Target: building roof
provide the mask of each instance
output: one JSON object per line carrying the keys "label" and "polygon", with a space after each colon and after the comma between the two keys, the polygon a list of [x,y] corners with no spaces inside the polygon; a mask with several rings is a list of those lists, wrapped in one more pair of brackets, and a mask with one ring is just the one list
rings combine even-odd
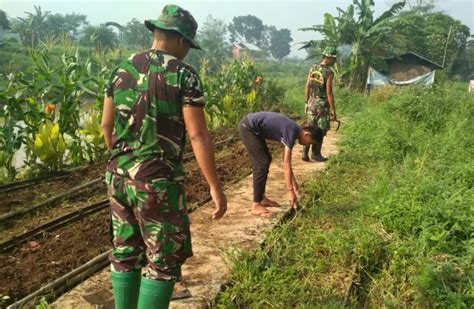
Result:
{"label": "building roof", "polygon": [[408,52],[404,54],[402,54],[394,57],[383,59],[389,64],[395,62],[405,62],[410,58],[416,58],[420,61],[425,63],[428,66],[434,69],[442,69],[444,68],[440,65],[424,57],[413,52]]}
{"label": "building roof", "polygon": [[260,51],[261,49],[257,46],[253,44],[245,42],[237,42],[239,43],[235,43],[234,46],[241,49],[247,49],[253,51]]}

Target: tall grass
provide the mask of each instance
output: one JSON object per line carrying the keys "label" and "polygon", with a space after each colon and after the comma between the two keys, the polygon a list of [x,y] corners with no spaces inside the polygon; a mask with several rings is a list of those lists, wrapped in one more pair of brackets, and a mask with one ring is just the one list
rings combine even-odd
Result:
{"label": "tall grass", "polygon": [[311,308],[320,306],[337,307],[344,305],[356,307],[436,307],[469,308],[474,306],[473,277],[474,235],[474,140],[473,136],[474,98],[467,94],[464,87],[454,84],[446,84],[430,89],[407,88],[382,96],[367,97],[343,90],[339,90],[337,98],[341,112],[351,120],[342,127],[344,135],[339,156],[331,159],[327,170],[308,184],[303,213],[293,221],[284,224],[267,238],[266,244],[260,250],[231,255],[235,263],[230,284],[215,303],[218,308],[247,307]]}

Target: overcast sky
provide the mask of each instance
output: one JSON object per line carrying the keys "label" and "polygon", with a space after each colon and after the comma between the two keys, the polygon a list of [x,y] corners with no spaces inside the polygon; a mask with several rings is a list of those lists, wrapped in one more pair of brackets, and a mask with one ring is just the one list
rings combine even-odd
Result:
{"label": "overcast sky", "polygon": [[[24,11],[34,12],[33,5],[40,5],[44,11],[51,11],[51,13],[80,13],[88,16],[88,21],[92,24],[99,24],[109,20],[123,24],[134,18],[141,20],[158,17],[163,6],[171,3],[179,5],[190,11],[196,19],[199,24],[203,23],[208,15],[222,19],[228,23],[236,16],[252,14],[260,18],[264,24],[273,25],[279,28],[287,28],[291,30],[293,39],[292,55],[305,56],[304,52],[298,50],[297,43],[316,38],[314,32],[303,32],[297,30],[300,28],[322,23],[324,13],[337,14],[336,7],[346,8],[353,0],[278,1],[261,0],[247,1],[249,0],[233,1],[222,0],[218,1],[160,1],[104,0],[88,1],[90,0],[58,1],[38,0],[34,1],[20,0],[0,0],[0,9],[5,10],[9,18],[25,16]],[[466,24],[473,32],[474,26],[474,0],[437,0],[437,11],[443,11]],[[375,8],[378,15],[396,1],[387,0],[375,0],[376,4]]]}

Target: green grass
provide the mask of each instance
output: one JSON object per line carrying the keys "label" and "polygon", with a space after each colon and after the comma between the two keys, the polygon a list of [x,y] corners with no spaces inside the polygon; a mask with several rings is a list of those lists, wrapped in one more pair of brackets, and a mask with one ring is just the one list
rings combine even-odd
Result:
{"label": "green grass", "polygon": [[[353,307],[388,308],[411,307],[429,308],[433,307],[466,308],[474,306],[473,270],[474,198],[474,142],[473,138],[474,100],[459,84],[447,84],[430,90],[406,89],[389,94],[386,101],[378,101],[376,94],[370,98],[340,89],[337,96],[340,112],[351,119],[343,128],[344,137],[340,143],[341,153],[330,161],[328,169],[305,185],[304,211],[295,220],[284,223],[267,237],[265,245],[255,252],[239,252],[229,256],[234,264],[230,284],[214,303],[218,308],[257,308],[266,307],[289,308],[340,307],[344,304]],[[357,283],[349,289],[350,281]]]}

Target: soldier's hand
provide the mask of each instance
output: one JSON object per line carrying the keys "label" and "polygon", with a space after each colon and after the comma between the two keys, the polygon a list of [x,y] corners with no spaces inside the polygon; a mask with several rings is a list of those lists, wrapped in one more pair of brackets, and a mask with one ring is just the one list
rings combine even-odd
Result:
{"label": "soldier's hand", "polygon": [[215,209],[212,216],[213,219],[219,219],[224,215],[227,210],[227,200],[221,188],[219,187],[220,188],[213,189],[212,188],[210,192]]}
{"label": "soldier's hand", "polygon": [[330,117],[330,121],[337,121],[337,117],[335,112],[331,112]]}

